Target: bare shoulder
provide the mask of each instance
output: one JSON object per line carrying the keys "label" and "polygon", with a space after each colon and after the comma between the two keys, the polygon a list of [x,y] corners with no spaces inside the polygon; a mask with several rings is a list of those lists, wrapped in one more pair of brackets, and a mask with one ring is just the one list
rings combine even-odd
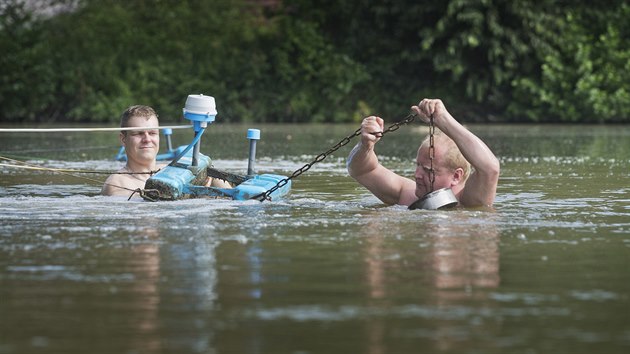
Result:
{"label": "bare shoulder", "polygon": [[130,195],[130,188],[131,190],[135,189],[132,182],[129,177],[129,176],[121,174],[112,174],[105,181],[100,194],[107,196],[126,196]]}

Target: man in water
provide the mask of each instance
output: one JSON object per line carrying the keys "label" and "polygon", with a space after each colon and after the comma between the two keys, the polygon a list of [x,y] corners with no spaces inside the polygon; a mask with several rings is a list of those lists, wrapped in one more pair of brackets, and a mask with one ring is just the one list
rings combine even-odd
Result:
{"label": "man in water", "polygon": [[[120,128],[133,127],[139,130],[121,131],[119,135],[120,142],[124,146],[127,157],[127,164],[116,174],[110,175],[104,183],[101,194],[109,196],[124,196],[128,197],[137,189],[143,189],[148,178],[162,165],[158,165],[156,159],[159,149],[159,130],[155,128],[159,126],[158,116],[154,109],[148,106],[136,105],[126,109],[121,116]],[[231,189],[229,183],[216,179],[209,178],[205,185]]]}
{"label": "man in water", "polygon": [[[460,206],[469,207],[491,206],[495,198],[500,169],[499,162],[487,145],[453,118],[440,99],[423,99],[418,105],[411,108],[424,122],[429,123],[432,115],[435,124],[433,170],[435,174],[433,189],[451,188]],[[416,161],[415,181],[398,175],[380,164],[374,150],[375,145],[380,139],[384,130],[384,121],[379,117],[371,116],[364,119],[361,126],[361,140],[348,156],[347,166],[349,174],[386,204],[398,204],[408,206],[431,191],[430,177],[431,173],[431,162],[429,156],[429,138],[425,139],[418,150]]]}

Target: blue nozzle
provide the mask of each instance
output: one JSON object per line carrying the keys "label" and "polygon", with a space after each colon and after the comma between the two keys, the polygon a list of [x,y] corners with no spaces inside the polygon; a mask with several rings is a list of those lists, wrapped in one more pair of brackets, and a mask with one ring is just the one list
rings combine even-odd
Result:
{"label": "blue nozzle", "polygon": [[260,140],[260,130],[258,129],[248,129],[247,134],[247,138],[251,140]]}

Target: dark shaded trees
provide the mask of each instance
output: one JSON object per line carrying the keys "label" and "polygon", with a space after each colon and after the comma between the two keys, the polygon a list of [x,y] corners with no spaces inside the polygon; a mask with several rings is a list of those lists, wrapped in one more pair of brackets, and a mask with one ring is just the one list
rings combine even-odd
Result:
{"label": "dark shaded trees", "polygon": [[377,114],[393,119],[406,115],[409,106],[423,97],[442,97],[454,113],[470,121],[623,122],[630,120],[630,50],[626,42],[630,35],[630,7],[622,0],[599,2],[546,0],[532,1],[484,0],[415,1],[411,0],[351,1],[318,0],[250,1],[237,0],[195,1],[150,0],[126,2],[110,0],[41,0],[57,6],[54,14],[34,10],[19,0],[6,0],[0,7],[0,113],[1,121],[117,121],[121,110],[132,104],[150,104],[168,119],[178,119],[187,94],[200,93],[215,95],[222,121],[341,122],[356,120],[367,114]]}

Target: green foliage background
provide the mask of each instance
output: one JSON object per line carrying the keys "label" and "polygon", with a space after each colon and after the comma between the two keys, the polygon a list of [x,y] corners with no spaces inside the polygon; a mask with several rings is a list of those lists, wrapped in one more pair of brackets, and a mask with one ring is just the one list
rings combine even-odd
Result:
{"label": "green foliage background", "polygon": [[455,116],[471,121],[516,122],[628,122],[630,118],[630,5],[623,0],[585,1],[536,0],[450,0],[440,1],[392,0],[373,1],[365,0],[285,0],[281,1],[229,0],[200,1],[188,0],[49,0],[42,3],[58,7],[53,16],[25,5],[24,0],[4,0],[0,6],[0,118],[2,122],[117,122],[120,113],[130,104],[150,104],[171,121],[179,118],[187,95],[195,92],[215,96],[221,121],[292,122],[354,122],[369,114],[378,114],[389,120],[406,115],[410,106],[424,97],[440,97]]}

